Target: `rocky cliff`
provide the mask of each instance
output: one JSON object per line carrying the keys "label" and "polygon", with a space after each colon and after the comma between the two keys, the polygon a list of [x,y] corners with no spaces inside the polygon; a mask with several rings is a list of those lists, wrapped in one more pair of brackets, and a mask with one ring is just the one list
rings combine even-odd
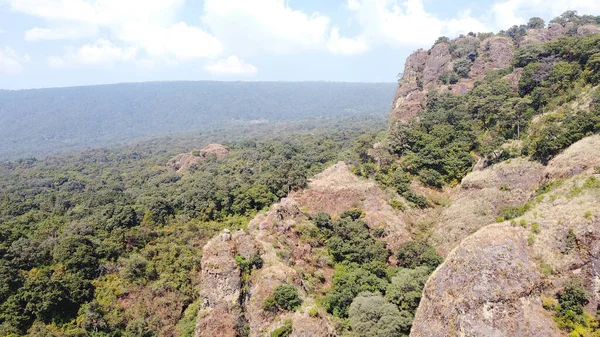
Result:
{"label": "rocky cliff", "polygon": [[[438,40],[430,50],[418,49],[406,59],[403,75],[399,83],[393,102],[391,114],[392,121],[406,122],[415,117],[422,111],[428,92],[449,92],[459,95],[464,94],[473,88],[476,81],[481,79],[492,70],[504,69],[510,66],[516,47],[548,42],[568,34],[583,35],[595,34],[600,32],[600,26],[588,24],[577,27],[573,33],[573,23],[552,23],[547,28],[527,29],[524,34],[517,39],[513,39],[505,35],[479,34],[459,37],[453,40],[443,39]],[[508,79],[514,83],[518,82],[520,69],[515,69]]]}
{"label": "rocky cliff", "polygon": [[[365,211],[365,221],[370,227],[383,229],[385,234],[383,239],[392,251],[411,238],[406,227],[410,217],[393,209],[389,204],[389,198],[375,182],[360,179],[351,173],[346,163],[340,162],[313,178],[306,189],[294,192],[251,221],[247,231],[240,231],[232,234],[226,231],[215,237],[205,246],[202,261],[201,292],[201,309],[198,316],[195,336],[236,336],[241,329],[247,329],[249,336],[263,336],[280,327],[286,319],[291,320],[293,328],[292,336],[336,336],[336,330],[330,316],[316,304],[316,297],[328,288],[334,271],[323,257],[323,248],[316,248],[302,235],[311,217],[317,212],[322,211],[335,215],[349,209],[359,207]],[[303,305],[299,310],[292,312],[269,313],[261,309],[265,300],[280,284],[290,284],[300,289]],[[235,258],[239,255],[249,258],[258,251],[264,264],[244,280]],[[309,315],[311,309],[318,314]]]}
{"label": "rocky cliff", "polygon": [[[566,280],[577,277],[584,280],[585,286],[592,295],[588,308],[593,313],[600,302],[600,270],[599,266],[600,240],[600,215],[597,210],[600,199],[600,184],[595,183],[600,176],[594,168],[600,164],[600,136],[593,136],[577,143],[551,161],[547,167],[535,167],[525,164],[526,169],[535,171],[529,190],[533,191],[544,182],[543,177],[549,182],[561,177],[557,187],[530,200],[531,208],[521,217],[506,222],[486,225],[474,234],[466,237],[457,247],[448,254],[446,261],[428,280],[413,326],[411,336],[564,336],[565,332],[559,330],[552,318],[552,312],[542,306],[543,298],[550,298],[560,289]],[[463,184],[472,185],[473,176],[487,175],[492,182],[498,168],[492,167],[481,172],[476,172],[465,178]],[[481,223],[492,223],[482,216]]]}

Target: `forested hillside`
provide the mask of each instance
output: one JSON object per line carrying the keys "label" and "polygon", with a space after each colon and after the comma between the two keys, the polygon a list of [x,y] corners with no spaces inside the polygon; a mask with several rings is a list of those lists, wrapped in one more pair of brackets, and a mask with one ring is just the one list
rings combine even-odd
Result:
{"label": "forested hillside", "polygon": [[[547,24],[539,18],[498,33],[473,33],[453,39],[440,37],[429,50],[418,50],[408,58],[394,98],[390,123],[380,111],[391,97],[387,84],[271,83],[198,83],[140,84],[1,93],[4,106],[39,106],[24,112],[19,129],[27,129],[34,145],[46,143],[49,149],[73,136],[75,147],[171,131],[188,131],[132,144],[43,158],[22,158],[0,163],[0,336],[116,337],[120,336],[271,337],[309,336],[382,337],[477,337],[481,336],[600,337],[600,36],[600,17],[567,12]],[[48,126],[66,120],[82,127],[76,134],[50,132],[32,111],[51,118]],[[1,145],[8,157],[15,145]],[[72,111],[80,96],[83,107]],[[38,137],[48,132],[55,140]]]}
{"label": "forested hillside", "polygon": [[[197,310],[199,266],[202,245],[222,228],[245,228],[254,214],[294,190],[305,186],[308,178],[337,160],[353,158],[354,141],[359,135],[384,129],[385,115],[344,118],[326,122],[280,123],[261,130],[230,129],[204,136],[159,139],[136,145],[90,151],[74,155],[37,160],[21,160],[0,165],[0,336],[19,336],[27,333],[31,336],[113,336],[192,335]],[[179,152],[198,149],[211,142],[219,141],[227,145],[230,151],[225,158],[209,157],[178,175],[166,166],[168,160]]]}
{"label": "forested hillside", "polygon": [[0,160],[67,152],[73,150],[108,145],[130,140],[185,131],[205,130],[226,125],[234,121],[242,122],[293,121],[316,117],[335,117],[361,113],[382,113],[388,111],[395,84],[391,83],[354,83],[308,82],[290,83],[280,82],[158,82],[48,89],[11,91],[0,91]]}

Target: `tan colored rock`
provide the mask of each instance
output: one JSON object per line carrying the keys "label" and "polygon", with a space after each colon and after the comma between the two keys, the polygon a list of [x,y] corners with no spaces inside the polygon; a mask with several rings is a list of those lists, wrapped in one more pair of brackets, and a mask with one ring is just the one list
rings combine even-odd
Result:
{"label": "tan colored rock", "polygon": [[393,209],[388,202],[389,198],[374,181],[360,179],[349,171],[348,167],[344,162],[340,162],[312,178],[308,189],[290,194],[290,198],[296,200],[300,206],[308,209],[310,213],[325,212],[335,216],[346,210],[358,207],[365,212],[364,221],[372,228],[384,228],[387,234],[384,240],[392,251],[396,251],[401,244],[411,239],[410,234],[407,229],[407,220],[404,214]]}
{"label": "tan colored rock", "polygon": [[501,207],[520,205],[531,199],[543,178],[544,169],[542,165],[524,158],[520,158],[497,164],[479,171],[474,171],[466,176],[457,190],[451,197],[450,205],[443,209],[436,220],[439,224],[433,230],[431,242],[441,255],[445,256],[465,238],[485,226],[494,222]]}
{"label": "tan colored rock", "polygon": [[521,77],[523,70],[523,68],[518,68],[514,70],[514,71],[507,75],[502,78],[507,81],[516,92],[518,89],[519,81]]}
{"label": "tan colored rock", "polygon": [[241,286],[240,271],[235,260],[235,245],[228,230],[224,232],[212,239],[204,246],[201,267],[202,271],[200,296],[201,306],[196,325],[195,337],[217,336],[228,336],[235,337],[240,320],[240,298]]}
{"label": "tan colored rock", "polygon": [[432,84],[435,85],[437,84],[443,72],[450,70],[448,66],[449,66],[452,59],[449,50],[449,43],[442,42],[444,43],[438,43],[433,46],[429,52],[423,71],[422,82],[424,88]]}
{"label": "tan colored rock", "polygon": [[401,79],[393,101],[392,114],[392,118],[395,120],[407,121],[416,116],[422,109],[421,105],[424,101],[426,95],[422,91],[423,84],[422,81],[423,73],[428,56],[428,52],[420,49],[408,57],[405,63],[405,67],[402,79]]}
{"label": "tan colored rock", "polygon": [[[600,153],[597,149],[598,135],[580,141],[552,160],[548,165],[549,177],[568,177],[564,182],[546,195],[535,198],[532,209],[513,222],[488,225],[468,237],[449,253],[445,261],[430,278],[425,286],[424,295],[416,314],[411,336],[564,336],[566,332],[560,331],[552,318],[552,313],[541,306],[542,294],[553,297],[567,279],[580,278],[592,296],[586,310],[593,315],[600,301],[600,216],[597,206],[600,202],[600,188],[595,187],[581,188],[595,172],[587,169],[575,172],[565,167],[570,160],[575,166],[582,162],[582,153],[588,153],[587,163],[600,161]],[[541,275],[541,261],[553,269],[552,275]],[[575,234],[576,245],[569,245],[567,237],[570,230]],[[478,189],[481,185],[471,178],[471,186]],[[539,231],[534,232],[531,227],[534,222]],[[574,187],[580,188],[577,193],[573,193]],[[490,179],[492,184],[498,179]]]}
{"label": "tan colored rock", "polygon": [[200,162],[213,155],[216,156],[217,160],[221,160],[231,151],[226,147],[219,144],[209,144],[200,150],[189,153],[180,154],[173,158],[168,161],[166,165],[169,169],[178,173],[182,173],[188,170],[191,166],[196,164]]}
{"label": "tan colored rock", "polygon": [[512,228],[506,225],[493,225],[471,236],[449,255],[444,264],[428,279],[411,331],[410,337],[497,336],[533,336],[546,337],[563,335],[556,326],[550,313],[544,310],[538,297],[543,285],[542,277],[538,270],[538,265],[529,250],[523,229]]}
{"label": "tan colored rock", "polygon": [[596,135],[594,136],[588,137],[574,144],[560,154],[549,163],[546,169],[546,176],[550,179],[564,178],[585,172],[593,173],[596,167],[600,167],[600,155],[597,154],[600,152],[600,135]]}
{"label": "tan colored rock", "polygon": [[482,79],[489,71],[497,69],[502,69],[509,66],[514,53],[514,47],[513,42],[510,38],[501,36],[495,36],[487,39],[482,42],[479,51],[479,55],[472,66],[468,77],[475,79]]}
{"label": "tan colored rock", "polygon": [[586,35],[600,34],[600,26],[589,24],[581,26],[577,30],[577,34],[581,36]]}

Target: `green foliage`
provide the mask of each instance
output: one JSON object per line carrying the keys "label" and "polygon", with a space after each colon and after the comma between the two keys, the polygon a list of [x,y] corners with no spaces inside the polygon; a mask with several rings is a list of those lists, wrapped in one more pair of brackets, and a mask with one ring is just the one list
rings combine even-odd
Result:
{"label": "green foliage", "polygon": [[404,268],[399,270],[397,274],[391,279],[391,283],[387,287],[385,297],[389,302],[395,304],[400,310],[414,313],[419,305],[423,289],[428,278],[432,270],[427,266],[420,266],[413,269]]}
{"label": "green foliage", "polygon": [[252,269],[258,269],[262,268],[263,262],[262,258],[259,253],[255,253],[250,259],[245,258],[244,256],[238,255],[235,256],[236,263],[237,263],[239,268],[242,273],[247,273],[252,271]]}
{"label": "green foliage", "polygon": [[541,29],[545,27],[545,21],[541,18],[537,17],[533,17],[528,21],[527,28],[530,29]]}
{"label": "green foliage", "polygon": [[454,63],[454,72],[459,76],[463,78],[469,77],[468,76],[468,74],[471,68],[472,62],[472,60],[466,57],[465,57],[457,59]]}
{"label": "green foliage", "polygon": [[530,202],[525,204],[517,206],[504,206],[500,208],[499,212],[499,216],[506,220],[510,220],[521,216],[531,208]]}
{"label": "green foliage", "polygon": [[283,323],[283,325],[272,331],[270,334],[271,337],[286,337],[291,335],[293,331],[293,327],[292,320],[290,319],[286,319]]}
{"label": "green foliage", "polygon": [[363,212],[360,209],[349,213],[339,219],[333,226],[333,231],[326,245],[335,262],[340,262],[357,263],[362,264],[375,261],[386,263],[390,253],[383,242],[377,240],[365,222],[361,220],[353,220]]}
{"label": "green foliage", "polygon": [[137,254],[131,254],[128,258],[124,258],[120,260],[121,267],[119,275],[122,279],[132,283],[137,282],[145,283],[152,275],[151,268],[149,268],[149,263],[145,257],[141,255]]}
{"label": "green foliage", "polygon": [[[308,121],[300,124],[269,124],[269,129],[257,124],[241,138],[239,128],[198,136],[176,137],[109,149],[95,150],[68,156],[0,163],[0,295],[0,335],[24,336],[36,320],[36,331],[43,331],[43,325],[53,324],[51,331],[64,331],[65,335],[130,336],[157,334],[166,329],[176,330],[175,324],[181,319],[178,329],[184,334],[190,335],[192,309],[182,316],[181,309],[198,300],[197,274],[202,254],[201,247],[210,238],[224,229],[244,228],[257,211],[297,188],[304,187],[308,178],[339,159],[355,158],[350,152],[357,136],[385,124],[385,116],[370,115],[337,120],[333,123]],[[182,176],[173,173],[164,166],[171,157],[210,142],[222,142],[227,139],[231,152],[224,159],[207,158],[194,165]],[[262,265],[259,255],[237,259],[245,274]],[[120,305],[125,295],[128,306]]]}
{"label": "green foliage", "polygon": [[391,337],[395,336],[400,337],[408,335],[413,317],[408,313],[404,311],[401,312],[396,306],[386,301],[383,297],[378,294],[372,293],[364,293],[354,299],[349,310],[349,319],[353,330],[358,336],[365,337]]}
{"label": "green foliage", "polygon": [[278,308],[277,303],[274,297],[273,296],[270,296],[266,297],[263,303],[262,308],[264,311],[273,313],[276,312],[277,312]]}
{"label": "green foliage", "polygon": [[423,266],[427,267],[432,272],[437,266],[443,262],[443,259],[438,255],[433,247],[429,246],[426,242],[420,241],[409,241],[400,246],[397,254],[398,266],[402,268],[415,268]]}
{"label": "green foliage", "polygon": [[[375,112],[388,112],[390,99],[396,88],[396,83],[274,82],[203,82],[172,82],[134,83],[98,86],[14,91],[0,90],[0,109],[3,113],[0,125],[0,160],[42,156],[122,143],[142,138],[172,136],[182,132],[211,133],[220,130],[229,130],[231,138],[256,134],[257,129],[263,133],[271,131],[278,122],[303,121],[327,116],[333,120],[357,113],[366,115]],[[270,121],[260,125],[257,121]]]}
{"label": "green foliage", "polygon": [[560,328],[570,332],[569,336],[596,336],[600,331],[600,326],[598,321],[588,314],[584,312],[584,308],[589,302],[589,294],[584,287],[582,281],[578,279],[572,279],[565,283],[563,289],[556,294],[556,298],[559,303],[552,308],[546,306],[547,309],[552,309],[555,311],[554,318]]}
{"label": "green foliage", "polygon": [[354,266],[349,268],[341,266],[338,266],[333,277],[333,286],[326,296],[326,301],[325,305],[328,312],[338,317],[347,318],[349,308],[355,297],[364,292],[378,292],[383,293],[386,287],[387,281],[378,277],[374,274],[366,269],[360,268]]}
{"label": "green foliage", "polygon": [[273,297],[276,304],[279,309],[284,310],[291,311],[295,310],[300,306],[302,302],[299,295],[298,291],[295,286],[287,285],[279,285],[274,289],[273,293]]}

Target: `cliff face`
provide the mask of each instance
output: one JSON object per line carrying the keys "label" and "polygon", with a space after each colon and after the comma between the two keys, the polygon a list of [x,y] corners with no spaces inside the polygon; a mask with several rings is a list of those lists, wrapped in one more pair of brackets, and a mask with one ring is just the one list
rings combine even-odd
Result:
{"label": "cliff face", "polygon": [[[600,272],[598,265],[600,249],[600,215],[597,211],[600,200],[600,188],[590,182],[600,177],[594,169],[600,162],[600,136],[593,136],[580,141],[551,161],[547,167],[530,168],[547,179],[563,178],[562,184],[548,194],[536,198],[531,209],[522,216],[510,222],[489,225],[463,240],[447,257],[446,262],[428,279],[410,336],[564,336],[564,331],[559,331],[552,317],[552,313],[542,307],[542,296],[552,297],[567,279],[576,277],[584,280],[584,284],[592,295],[588,308],[592,313],[600,302],[599,282]],[[568,239],[569,232],[573,233],[575,238]],[[542,265],[546,266],[546,272],[542,273]],[[465,183],[469,184],[472,180],[467,177]],[[493,167],[485,170],[494,171]]]}
{"label": "cliff face", "polygon": [[[564,36],[573,29],[572,23],[561,24],[553,23],[546,28],[536,29],[527,29],[525,35],[519,39],[517,43],[507,36],[493,36],[489,37],[485,34],[476,37],[472,36],[461,37],[453,40],[437,42],[430,50],[419,49],[407,58],[402,78],[401,78],[392,104],[391,121],[406,122],[415,117],[422,111],[428,93],[433,91],[442,92],[448,92],[460,95],[470,91],[474,86],[474,82],[483,78],[488,73],[493,70],[506,68],[510,66],[516,47],[547,42]],[[576,29],[576,35],[586,35],[600,33],[600,27],[593,25],[583,25]],[[464,74],[452,81],[444,77],[457,70]],[[511,82],[518,82],[519,69],[514,70]],[[468,72],[463,68],[466,59],[468,63]]]}
{"label": "cliff face", "polygon": [[[420,49],[407,58],[403,75],[395,95],[391,116],[392,121],[400,121],[405,122],[416,116],[422,110],[427,94],[432,91],[446,91],[458,94],[463,94],[472,89],[475,80],[483,78],[491,70],[505,68],[509,66],[513,55],[514,47],[511,39],[499,36],[482,39],[476,37],[468,36],[448,42],[436,43],[428,52]],[[450,49],[456,50],[460,49],[476,51],[470,55],[474,59],[466,77],[453,84],[443,84],[439,81],[444,74],[453,72],[458,54],[452,53]]]}
{"label": "cliff face", "polygon": [[[291,320],[293,328],[292,336],[320,336],[324,337],[337,335],[335,327],[328,314],[316,305],[316,296],[331,286],[331,280],[334,270],[311,243],[303,237],[302,232],[313,214],[322,211],[335,215],[357,206],[365,211],[365,221],[371,228],[384,228],[385,234],[383,239],[391,250],[396,250],[399,245],[411,239],[407,228],[405,215],[389,206],[387,196],[375,182],[362,180],[351,173],[347,165],[340,162],[313,178],[307,189],[294,192],[251,221],[247,231],[240,231],[232,234],[225,231],[211,240],[204,248],[202,260],[201,293],[201,309],[198,315],[195,336],[236,336],[241,329],[247,329],[249,336],[264,336],[282,325],[286,319]],[[303,302],[302,307],[294,312],[269,313],[261,309],[265,300],[280,284],[289,284],[299,289]],[[263,260],[263,266],[244,278],[235,258],[239,255],[249,258],[258,252]],[[317,315],[309,315],[309,309],[317,310]]]}

